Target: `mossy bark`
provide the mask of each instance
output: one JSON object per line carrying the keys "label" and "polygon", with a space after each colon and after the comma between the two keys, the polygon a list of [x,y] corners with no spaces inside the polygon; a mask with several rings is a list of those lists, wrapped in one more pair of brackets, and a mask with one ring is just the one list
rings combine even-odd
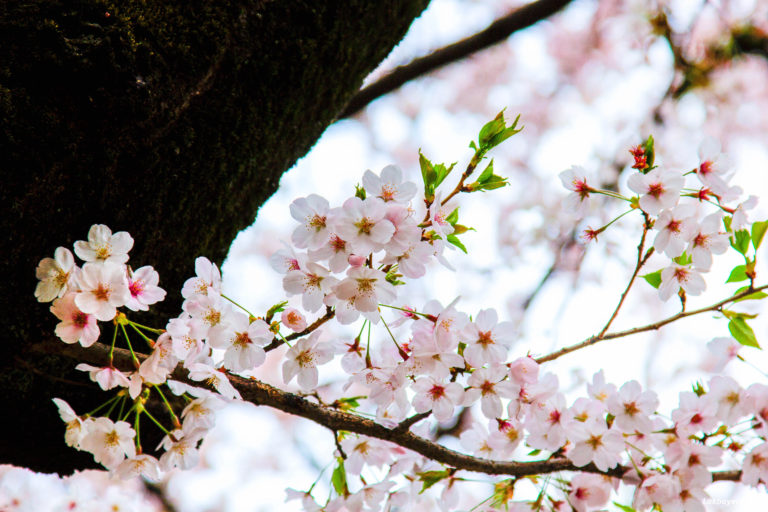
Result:
{"label": "mossy bark", "polygon": [[[429,0],[345,1],[258,0],[230,2],[191,0],[146,0],[0,1],[0,151],[2,250],[0,303],[6,319],[0,354],[0,403],[3,417],[0,462],[65,473],[92,463],[90,457],[64,446],[63,427],[50,400],[54,395],[68,399],[80,413],[106,397],[73,369],[74,361],[36,353],[28,348],[52,335],[55,319],[33,298],[35,266],[58,246],[71,247],[95,222],[131,232],[137,242],[130,256],[133,267],[151,264],[161,273],[161,285],[171,293],[160,312],[177,315],[179,286],[193,271],[194,256],[203,254],[220,263],[236,233],[253,222],[258,208],[276,189],[281,174],[309,149],[361,85],[363,78],[388,54]],[[102,333],[111,333],[109,324],[102,324]]]}

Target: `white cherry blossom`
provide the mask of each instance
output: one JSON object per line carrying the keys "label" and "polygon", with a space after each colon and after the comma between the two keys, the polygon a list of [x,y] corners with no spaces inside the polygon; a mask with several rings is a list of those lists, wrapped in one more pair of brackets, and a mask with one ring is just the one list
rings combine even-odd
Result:
{"label": "white cherry blossom", "polygon": [[127,232],[123,231],[112,234],[112,231],[106,225],[96,224],[91,227],[88,234],[88,241],[77,241],[74,246],[75,254],[84,261],[89,262],[110,262],[118,264],[124,263],[129,260],[128,253],[133,246],[134,240]]}
{"label": "white cherry blossom", "polygon": [[74,275],[77,268],[72,254],[67,248],[59,247],[54,253],[54,258],[45,258],[41,260],[36,269],[36,276],[40,281],[37,285],[34,294],[39,302],[49,302],[58,297],[62,297],[72,287]]}

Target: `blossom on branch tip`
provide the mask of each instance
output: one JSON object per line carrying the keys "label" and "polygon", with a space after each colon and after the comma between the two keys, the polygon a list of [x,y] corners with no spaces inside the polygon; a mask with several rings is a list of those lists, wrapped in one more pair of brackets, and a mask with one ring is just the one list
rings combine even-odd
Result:
{"label": "blossom on branch tip", "polygon": [[586,171],[581,167],[573,165],[570,169],[563,171],[558,175],[564,187],[572,192],[565,200],[564,207],[569,213],[573,213],[578,218],[583,217],[588,209],[588,203],[589,193],[596,191],[587,184]]}
{"label": "blossom on branch tip", "polygon": [[351,197],[344,202],[342,207],[335,209],[335,231],[346,241],[350,244],[354,253],[361,254],[366,254],[380,250],[392,237],[395,231],[395,227],[386,217],[387,208],[385,202],[375,197],[370,197],[364,200],[357,197]]}
{"label": "blossom on branch tip", "polygon": [[129,387],[130,383],[128,378],[124,373],[117,369],[109,366],[105,367],[97,367],[84,363],[80,363],[74,368],[77,370],[89,372],[90,379],[93,381],[98,383],[103,390],[108,390],[117,387]]}
{"label": "blossom on branch tip", "polygon": [[217,295],[221,294],[221,275],[218,267],[207,258],[201,256],[195,259],[195,264],[196,276],[186,280],[182,288],[182,297],[189,299],[197,295],[203,295],[207,296],[210,293]]}

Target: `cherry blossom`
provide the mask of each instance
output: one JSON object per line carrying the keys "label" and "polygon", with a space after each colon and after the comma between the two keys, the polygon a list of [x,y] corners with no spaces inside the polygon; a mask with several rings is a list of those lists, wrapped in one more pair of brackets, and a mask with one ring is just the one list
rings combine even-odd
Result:
{"label": "cherry blossom", "polygon": [[574,166],[569,169],[563,171],[558,175],[564,187],[572,192],[567,197],[563,206],[567,211],[571,212],[577,217],[583,217],[587,212],[589,204],[588,202],[589,194],[595,190],[587,184],[586,170],[579,166]]}
{"label": "cherry blossom", "polygon": [[128,279],[128,287],[130,294],[125,306],[133,311],[147,311],[151,305],[163,300],[166,295],[166,291],[157,286],[159,279],[159,274],[150,266],[144,266],[129,274]]}
{"label": "cherry blossom", "polygon": [[283,281],[283,286],[286,292],[291,295],[301,294],[302,298],[302,305],[304,309],[310,312],[317,311],[322,306],[324,297],[338,282],[337,278],[332,277],[327,269],[316,263],[306,263],[306,269],[288,271]]}
{"label": "cherry blossom", "polygon": [[295,332],[299,332],[304,331],[307,327],[307,323],[305,318],[299,311],[294,308],[288,308],[281,313],[281,323]]}
{"label": "cherry blossom", "polygon": [[97,367],[84,363],[79,363],[75,369],[88,372],[91,380],[98,383],[103,390],[108,390],[117,387],[128,387],[130,383],[127,376],[121,371],[109,366],[105,367]]}
{"label": "cherry blossom", "polygon": [[37,285],[34,294],[39,302],[49,302],[58,297],[62,297],[71,287],[76,267],[73,255],[68,249],[59,246],[54,253],[54,258],[45,258],[41,260],[36,269],[36,276],[40,281]]}
{"label": "cherry blossom", "polygon": [[462,386],[455,382],[446,382],[430,377],[421,377],[414,382],[412,388],[416,394],[412,402],[414,409],[417,413],[423,413],[431,410],[437,420],[444,422],[449,420],[452,416],[455,407],[461,404],[464,393]]}
{"label": "cherry blossom", "polygon": [[659,231],[654,241],[654,247],[659,251],[664,253],[671,258],[675,258],[681,255],[685,248],[695,235],[698,226],[695,220],[696,210],[695,206],[690,204],[683,204],[671,209],[662,211],[654,224],[654,229]]}
{"label": "cherry blossom", "polygon": [[207,258],[201,256],[195,259],[195,265],[196,277],[190,278],[186,280],[182,288],[181,294],[185,299],[189,299],[197,295],[207,295],[210,293],[219,295],[221,291],[221,275],[218,267]]}
{"label": "cherry blossom", "polygon": [[568,497],[568,501],[577,512],[585,512],[596,507],[601,507],[607,503],[610,497],[612,489],[609,481],[604,476],[585,473],[579,473],[571,479],[571,490]]}
{"label": "cherry blossom", "polygon": [[75,242],[74,249],[76,255],[84,261],[89,262],[109,262],[118,264],[125,263],[128,259],[128,253],[133,246],[134,240],[128,233],[123,231],[113,234],[109,227],[105,225],[98,224],[91,227],[88,234],[88,241],[79,241]]}
{"label": "cherry blossom", "polygon": [[363,185],[368,194],[379,198],[386,202],[407,203],[414,197],[417,191],[417,184],[407,181],[403,181],[401,169],[393,165],[388,165],[382,169],[380,176],[378,176],[370,170],[365,171],[362,179]]}
{"label": "cherry blossom", "polygon": [[329,233],[328,221],[329,209],[329,204],[326,199],[316,194],[311,194],[304,198],[299,198],[293,201],[290,206],[290,212],[292,217],[297,221],[301,223],[293,232],[292,239],[293,244],[298,248],[304,249],[305,248],[316,249],[323,245],[328,239]]}
{"label": "cherry blossom", "polygon": [[114,422],[107,417],[98,417],[93,420],[81,441],[81,445],[83,449],[92,453],[95,461],[110,469],[116,468],[126,457],[134,457],[136,453],[134,442],[135,433],[128,423],[123,421]]}
{"label": "cherry blossom", "polygon": [[657,215],[664,209],[671,208],[677,204],[680,192],[684,184],[684,178],[679,172],[657,168],[643,174],[638,172],[631,175],[627,182],[630,189],[640,195],[639,204],[642,209],[651,215]]}
{"label": "cherry blossom", "polygon": [[691,255],[694,266],[703,271],[707,271],[711,268],[713,259],[712,254],[721,254],[725,252],[729,245],[729,239],[727,234],[720,232],[720,227],[722,224],[722,213],[716,212],[703,218],[691,237],[687,252]]}
{"label": "cherry blossom", "polygon": [[123,306],[128,302],[130,295],[123,266],[108,262],[102,264],[89,263],[85,264],[79,277],[79,281],[82,291],[75,296],[75,304],[84,313],[93,314],[100,321],[112,320],[117,312],[117,307]]}
{"label": "cherry blossom", "polygon": [[608,411],[615,417],[616,426],[626,432],[638,431],[644,433],[650,432],[652,428],[650,417],[660,403],[654,391],[642,391],[640,384],[633,380],[622,385],[618,392],[609,396],[607,402]]}
{"label": "cherry blossom", "polygon": [[674,263],[661,271],[661,284],[659,287],[659,295],[662,300],[666,301],[681,288],[689,295],[698,295],[702,293],[707,286],[699,271],[689,265],[681,265]]}
{"label": "cherry blossom", "polygon": [[486,364],[499,364],[505,361],[508,348],[512,341],[514,327],[511,322],[498,322],[498,315],[494,309],[486,309],[479,312],[474,322],[470,323],[465,330],[467,345],[464,351],[464,357],[471,366],[480,367]]}
{"label": "cherry blossom", "polygon": [[303,390],[312,390],[317,386],[318,378],[318,366],[327,362],[333,357],[333,350],[331,346],[319,340],[322,331],[314,331],[309,337],[301,339],[294,344],[285,355],[285,360],[282,367],[283,379],[286,384],[296,377],[299,385]]}
{"label": "cherry blossom", "polygon": [[362,200],[357,197],[351,197],[345,201],[342,207],[335,212],[335,232],[351,245],[353,253],[367,254],[381,249],[392,237],[395,231],[394,224],[385,218],[387,210],[386,204],[380,198],[372,197]]}
{"label": "cherry blossom", "polygon": [[575,422],[568,432],[568,439],[574,444],[573,448],[567,451],[566,455],[575,465],[581,467],[592,461],[597,468],[603,471],[616,466],[620,461],[620,454],[624,448],[624,442],[620,433],[613,429],[609,429],[603,424],[596,422],[581,423]]}
{"label": "cherry blossom", "polygon": [[61,322],[55,327],[55,333],[60,339],[66,343],[75,343],[79,342],[82,346],[87,347],[91,346],[99,338],[100,332],[96,319],[94,315],[84,313],[75,305],[75,293],[69,293],[54,301],[50,310]]}

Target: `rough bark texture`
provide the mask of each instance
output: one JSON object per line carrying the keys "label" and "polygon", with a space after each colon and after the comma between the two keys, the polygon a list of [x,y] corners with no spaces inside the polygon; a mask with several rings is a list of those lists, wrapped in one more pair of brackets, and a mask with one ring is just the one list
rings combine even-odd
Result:
{"label": "rough bark texture", "polygon": [[[78,411],[87,411],[104,398],[74,366],[72,360],[55,355],[41,356],[26,349],[33,343],[52,335],[55,319],[33,298],[35,266],[58,246],[71,247],[75,240],[84,239],[91,224],[100,223],[132,233],[137,241],[130,258],[134,268],[150,263],[160,271],[161,285],[170,292],[164,311],[177,315],[179,286],[193,271],[193,258],[201,253],[221,263],[234,236],[253,221],[258,208],[276,189],[280,175],[308,150],[360,86],[363,79],[402,37],[412,20],[424,9],[429,0],[347,1],[259,0],[232,2],[190,0],[50,1],[14,1],[0,2],[0,152],[2,249],[0,305],[7,321],[0,347],[0,403],[3,417],[0,461],[47,471],[68,472],[93,463],[89,456],[64,446],[63,427],[49,398],[56,395],[69,400]],[[102,333],[111,334],[110,326],[102,323]]]}

